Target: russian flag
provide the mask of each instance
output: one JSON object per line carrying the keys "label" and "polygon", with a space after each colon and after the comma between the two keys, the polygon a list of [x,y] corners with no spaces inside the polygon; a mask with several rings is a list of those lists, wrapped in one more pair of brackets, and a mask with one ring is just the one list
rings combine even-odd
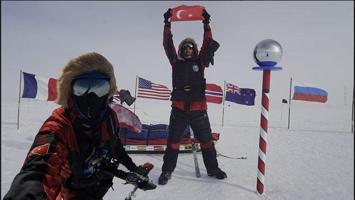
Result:
{"label": "russian flag", "polygon": [[32,98],[42,100],[51,101],[55,101],[57,96],[57,80],[53,78],[45,78],[37,76],[34,74],[23,72],[23,87],[22,98]]}
{"label": "russian flag", "polygon": [[307,87],[295,86],[294,89],[293,100],[297,100],[310,101],[326,103],[328,94],[325,90],[319,88],[311,87]]}
{"label": "russian flag", "polygon": [[215,84],[207,83],[206,86],[205,92],[206,100],[207,102],[212,103],[221,104],[223,100],[223,91],[221,87]]}

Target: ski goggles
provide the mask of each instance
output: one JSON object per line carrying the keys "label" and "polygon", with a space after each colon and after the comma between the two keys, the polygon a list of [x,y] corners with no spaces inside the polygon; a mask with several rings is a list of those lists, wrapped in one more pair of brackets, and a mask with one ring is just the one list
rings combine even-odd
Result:
{"label": "ski goggles", "polygon": [[72,84],[73,94],[77,96],[82,96],[86,94],[93,93],[94,93],[99,97],[101,97],[109,93],[110,89],[110,76],[102,72],[98,71],[91,71],[79,75],[77,76],[73,79]]}
{"label": "ski goggles", "polygon": [[74,80],[72,87],[73,91],[73,94],[77,96],[82,96],[87,94],[94,93],[99,97],[101,97],[108,94],[110,91],[110,83],[109,79],[95,78],[81,78],[83,79],[78,79]]}
{"label": "ski goggles", "polygon": [[182,46],[183,49],[187,49],[188,48],[193,49],[193,44],[189,43],[187,43]]}

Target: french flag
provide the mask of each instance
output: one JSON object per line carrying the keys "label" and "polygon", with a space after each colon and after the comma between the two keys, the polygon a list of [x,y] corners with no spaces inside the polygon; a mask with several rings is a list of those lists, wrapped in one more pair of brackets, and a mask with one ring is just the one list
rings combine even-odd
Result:
{"label": "french flag", "polygon": [[42,100],[51,101],[55,101],[57,96],[57,79],[51,78],[46,78],[40,77],[34,74],[23,72],[23,87],[22,98],[32,98]]}
{"label": "french flag", "polygon": [[307,87],[295,86],[294,89],[293,100],[298,100],[309,101],[325,103],[327,100],[328,93],[324,90],[319,88],[311,87]]}
{"label": "french flag", "polygon": [[215,84],[209,83],[207,83],[206,86],[205,92],[206,100],[207,102],[212,103],[221,104],[223,100],[223,91],[221,87]]}

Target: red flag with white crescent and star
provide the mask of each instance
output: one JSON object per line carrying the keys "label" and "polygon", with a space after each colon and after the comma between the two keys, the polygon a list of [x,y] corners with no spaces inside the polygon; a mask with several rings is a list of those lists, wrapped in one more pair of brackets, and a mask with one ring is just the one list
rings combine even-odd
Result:
{"label": "red flag with white crescent and star", "polygon": [[202,15],[202,14],[204,7],[202,6],[190,6],[182,5],[174,8],[172,8],[172,12],[171,21],[187,21],[202,20],[204,19]]}

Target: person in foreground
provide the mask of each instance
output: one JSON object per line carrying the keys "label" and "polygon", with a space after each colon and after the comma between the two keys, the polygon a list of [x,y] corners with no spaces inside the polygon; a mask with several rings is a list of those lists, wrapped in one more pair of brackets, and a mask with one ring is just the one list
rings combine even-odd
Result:
{"label": "person in foreground", "polygon": [[[116,115],[109,105],[113,95],[117,90],[116,81],[112,64],[105,57],[95,52],[81,55],[69,61],[64,67],[57,86],[58,95],[56,101],[61,107],[54,110],[52,114],[44,123],[37,134],[20,171],[15,177],[9,190],[5,196],[4,200],[25,199],[46,199],[55,200],[64,199],[97,200],[102,199],[112,185],[114,175],[145,190],[152,189],[148,184],[139,181],[140,174],[146,176],[148,170],[141,165],[137,166],[126,152],[119,139],[119,123]],[[116,169],[121,162],[130,172]]]}
{"label": "person in foreground", "polygon": [[164,15],[164,22],[163,45],[167,56],[172,67],[172,80],[173,88],[171,100],[172,100],[172,107],[169,125],[169,134],[166,148],[163,160],[162,172],[158,180],[159,185],[166,185],[172,174],[176,166],[179,150],[180,141],[184,134],[184,130],[191,125],[195,137],[199,140],[201,148],[204,164],[207,170],[207,174],[218,179],[223,179],[227,177],[226,173],[219,168],[217,158],[216,152],[212,138],[211,129],[207,112],[207,106],[205,94],[206,81],[204,77],[204,70],[211,63],[213,66],[213,56],[219,45],[212,37],[211,29],[209,25],[210,17],[206,10],[203,10],[203,16],[204,32],[203,43],[199,53],[196,42],[191,38],[187,38],[181,41],[179,45],[177,54],[173,43],[170,18],[172,13],[170,8]]}

